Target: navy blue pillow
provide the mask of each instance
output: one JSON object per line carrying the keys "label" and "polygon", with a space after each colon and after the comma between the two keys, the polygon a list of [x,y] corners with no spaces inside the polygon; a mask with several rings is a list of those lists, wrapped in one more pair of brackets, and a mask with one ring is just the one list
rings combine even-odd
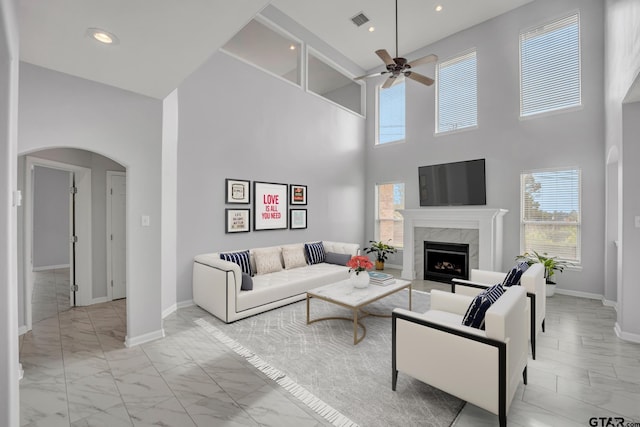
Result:
{"label": "navy blue pillow", "polygon": [[462,324],[464,325],[483,330],[485,329],[485,316],[486,312],[490,307],[505,291],[501,284],[496,284],[483,291],[473,299],[463,318]]}
{"label": "navy blue pillow", "polygon": [[228,253],[220,253],[220,258],[224,260],[232,262],[238,264],[240,267],[242,272],[248,274],[249,276],[253,276],[253,274],[250,262],[250,257],[249,250],[244,251]]}
{"label": "navy blue pillow", "polygon": [[309,265],[325,262],[326,256],[323,244],[321,241],[315,243],[305,244],[305,250],[307,257],[307,261]]}
{"label": "navy blue pillow", "polygon": [[526,262],[519,262],[516,266],[512,268],[506,276],[503,282],[502,281],[502,286],[507,287],[520,285],[521,277],[524,272],[530,267]]}
{"label": "navy blue pillow", "polygon": [[347,262],[351,259],[351,255],[349,254],[342,254],[331,252],[326,252],[325,261],[326,263],[344,266],[346,266]]}
{"label": "navy blue pillow", "polygon": [[253,290],[253,281],[251,277],[251,276],[246,273],[242,272],[242,277],[241,290],[243,290],[248,291]]}

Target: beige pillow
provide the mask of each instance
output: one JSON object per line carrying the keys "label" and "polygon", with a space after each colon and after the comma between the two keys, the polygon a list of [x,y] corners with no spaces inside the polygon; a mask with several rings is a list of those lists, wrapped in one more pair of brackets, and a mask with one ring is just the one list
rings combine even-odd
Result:
{"label": "beige pillow", "polygon": [[282,247],[282,251],[284,262],[285,269],[289,269],[306,266],[307,264],[304,251],[304,246],[288,246]]}
{"label": "beige pillow", "polygon": [[270,249],[257,249],[253,251],[256,267],[256,272],[258,275],[281,271],[282,269],[281,254],[280,256],[281,251],[280,248],[274,248]]}

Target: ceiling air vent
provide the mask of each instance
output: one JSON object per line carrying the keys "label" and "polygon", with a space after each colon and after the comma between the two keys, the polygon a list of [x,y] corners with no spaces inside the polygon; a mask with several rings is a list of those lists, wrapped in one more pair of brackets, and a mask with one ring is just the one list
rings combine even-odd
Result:
{"label": "ceiling air vent", "polygon": [[354,24],[359,27],[368,22],[369,22],[369,18],[368,17],[363,14],[365,13],[360,12],[360,13],[353,17],[351,19]]}

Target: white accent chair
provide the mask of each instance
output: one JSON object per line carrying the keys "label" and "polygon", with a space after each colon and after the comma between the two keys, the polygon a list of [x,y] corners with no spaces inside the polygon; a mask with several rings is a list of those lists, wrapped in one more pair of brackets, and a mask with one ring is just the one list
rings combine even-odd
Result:
{"label": "white accent chair", "polygon": [[[546,304],[546,283],[544,275],[545,270],[542,264],[537,263],[532,265],[525,271],[521,277],[521,285],[526,291],[530,306],[528,310],[530,314],[530,318],[528,322],[529,338],[531,342],[532,357],[535,361],[536,355],[536,338],[538,333],[545,330]],[[475,296],[481,291],[488,287],[504,281],[507,273],[497,272],[484,270],[472,269],[469,280],[453,279],[451,284],[453,293],[458,293],[466,295]]]}
{"label": "white accent chair", "polygon": [[462,319],[473,297],[435,290],[431,291],[431,309],[423,314],[397,308],[392,313],[392,390],[396,390],[398,373],[401,372],[498,415],[501,427],[506,426],[506,416],[522,375],[523,383],[527,384],[527,367],[528,355],[527,346],[526,295],[522,287],[511,287],[486,312],[485,331],[462,325]]}

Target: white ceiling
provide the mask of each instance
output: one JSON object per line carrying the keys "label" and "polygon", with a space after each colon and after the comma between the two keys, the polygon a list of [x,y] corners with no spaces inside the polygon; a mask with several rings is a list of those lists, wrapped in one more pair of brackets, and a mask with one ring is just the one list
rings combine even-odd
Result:
{"label": "white ceiling", "polygon": [[[272,4],[365,70],[381,65],[374,51],[384,47],[395,57],[395,5],[393,0],[161,0],[18,0],[21,60],[37,65],[153,97],[162,99],[266,6]],[[438,14],[434,9],[438,0],[399,0],[399,54],[404,55],[440,39],[534,0],[439,0],[445,9]],[[89,27],[98,27],[114,33],[119,39],[119,45],[103,46],[86,36],[86,32]],[[371,21],[358,29],[349,18],[363,11]],[[376,26],[376,31],[371,33],[367,30],[370,25]]]}

